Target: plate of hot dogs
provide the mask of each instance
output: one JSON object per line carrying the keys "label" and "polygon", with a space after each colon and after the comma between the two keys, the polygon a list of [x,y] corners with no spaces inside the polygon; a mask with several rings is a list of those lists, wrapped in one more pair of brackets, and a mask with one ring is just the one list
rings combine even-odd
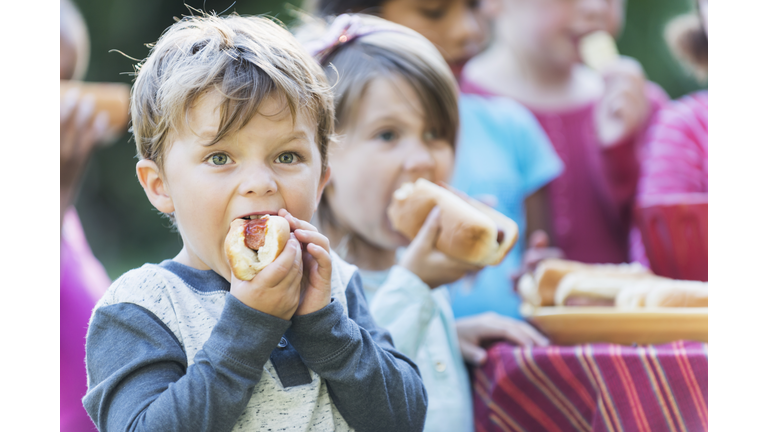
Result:
{"label": "plate of hot dogs", "polygon": [[606,342],[624,344],[657,344],[681,340],[708,341],[708,282],[680,280],[657,276],[639,264],[589,264],[559,259],[549,259],[541,262],[534,271],[525,275],[519,280],[517,289],[522,299],[521,314],[548,336],[553,343],[563,345],[598,342]]}

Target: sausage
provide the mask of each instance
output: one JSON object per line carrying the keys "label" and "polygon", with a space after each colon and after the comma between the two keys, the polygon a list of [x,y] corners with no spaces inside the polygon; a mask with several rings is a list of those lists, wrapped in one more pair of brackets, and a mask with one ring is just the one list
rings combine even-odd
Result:
{"label": "sausage", "polygon": [[247,221],[244,228],[245,236],[245,243],[247,247],[253,250],[257,250],[264,246],[266,235],[267,218],[260,218]]}

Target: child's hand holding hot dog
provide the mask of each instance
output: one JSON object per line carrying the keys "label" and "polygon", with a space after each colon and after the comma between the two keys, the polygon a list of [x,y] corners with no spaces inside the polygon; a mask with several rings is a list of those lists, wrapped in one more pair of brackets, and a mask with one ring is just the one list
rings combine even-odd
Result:
{"label": "child's hand holding hot dog", "polygon": [[597,105],[595,115],[597,134],[602,145],[608,147],[622,142],[641,128],[648,118],[651,108],[651,104],[646,93],[646,78],[642,67],[637,60],[629,57],[622,56],[617,58],[600,71],[603,76],[605,88],[602,98]]}
{"label": "child's hand holding hot dog", "polygon": [[440,229],[439,224],[440,208],[436,206],[431,211],[424,224],[408,247],[400,260],[399,264],[416,275],[429,286],[433,288],[456,281],[468,273],[479,271],[483,266],[470,264],[451,258],[435,249],[435,245]]}
{"label": "child's hand holding hot dog", "polygon": [[230,293],[249,307],[288,321],[294,314],[300,304],[301,284],[303,269],[301,245],[292,234],[282,252],[275,260],[258,273],[249,281],[240,280],[232,272]]}
{"label": "child's hand holding hot dog", "polygon": [[321,309],[330,303],[331,295],[331,281],[332,269],[329,240],[311,224],[292,216],[286,209],[281,209],[278,214],[287,220],[296,239],[302,244],[303,276],[301,282],[301,296],[298,308],[295,312],[296,315],[306,315]]}

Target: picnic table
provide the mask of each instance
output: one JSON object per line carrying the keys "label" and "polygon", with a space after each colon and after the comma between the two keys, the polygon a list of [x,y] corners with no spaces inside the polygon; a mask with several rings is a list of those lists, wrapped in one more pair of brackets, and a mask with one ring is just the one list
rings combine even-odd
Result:
{"label": "picnic table", "polygon": [[519,347],[500,342],[489,349],[486,363],[473,371],[473,397],[476,432],[505,431],[706,431],[708,426],[708,407],[707,403],[708,363],[707,343],[678,341],[669,344],[632,346],[600,343],[571,346]]}

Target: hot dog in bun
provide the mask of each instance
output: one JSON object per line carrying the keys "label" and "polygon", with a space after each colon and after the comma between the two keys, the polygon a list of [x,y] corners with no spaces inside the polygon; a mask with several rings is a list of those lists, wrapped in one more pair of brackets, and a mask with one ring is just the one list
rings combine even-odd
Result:
{"label": "hot dog in bun", "polygon": [[231,222],[229,231],[225,241],[225,250],[228,261],[235,276],[240,280],[251,281],[259,271],[275,260],[278,255],[282,252],[290,236],[290,227],[287,220],[279,216],[261,215],[245,219],[236,219]]}
{"label": "hot dog in bun", "polygon": [[498,265],[517,241],[518,235],[518,228],[515,222],[488,206],[470,198],[462,198],[447,189],[424,179],[418,179],[415,183],[404,183],[393,195],[393,199],[387,211],[388,216],[394,228],[412,240],[417,234],[433,207],[437,205],[440,209],[440,233],[436,242],[436,249],[455,259],[477,265]]}

